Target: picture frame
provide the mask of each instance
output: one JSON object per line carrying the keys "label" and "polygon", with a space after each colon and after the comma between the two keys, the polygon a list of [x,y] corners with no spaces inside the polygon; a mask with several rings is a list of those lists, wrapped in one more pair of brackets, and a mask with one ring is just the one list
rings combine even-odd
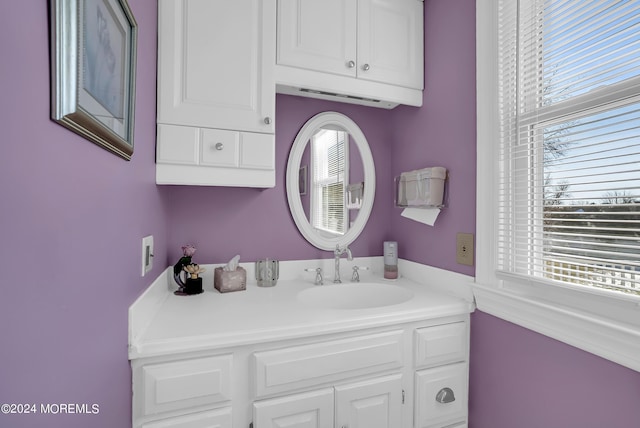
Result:
{"label": "picture frame", "polygon": [[130,160],[134,150],[134,117],[137,43],[137,24],[126,0],[50,0],[51,38],[51,118],[56,122],[126,160]]}

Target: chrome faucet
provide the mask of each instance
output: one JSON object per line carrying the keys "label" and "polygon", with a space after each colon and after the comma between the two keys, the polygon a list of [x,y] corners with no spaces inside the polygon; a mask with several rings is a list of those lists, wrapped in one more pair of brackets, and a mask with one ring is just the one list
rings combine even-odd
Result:
{"label": "chrome faucet", "polygon": [[334,283],[341,283],[339,266],[340,268],[340,258],[342,254],[346,253],[349,261],[353,260],[352,254],[350,249],[346,246],[342,248],[337,244],[334,251],[335,267]]}

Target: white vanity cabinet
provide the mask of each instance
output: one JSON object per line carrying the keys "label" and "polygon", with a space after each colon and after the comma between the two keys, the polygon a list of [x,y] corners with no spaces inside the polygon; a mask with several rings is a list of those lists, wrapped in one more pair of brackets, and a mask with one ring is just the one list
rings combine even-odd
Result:
{"label": "white vanity cabinet", "polygon": [[279,92],[321,98],[337,94],[343,95],[336,99],[387,108],[392,108],[399,104],[422,106],[423,72],[423,2],[419,0],[278,0],[277,35],[276,83]]}
{"label": "white vanity cabinet", "polygon": [[[443,293],[431,286],[402,277],[392,282],[374,277],[358,285],[368,293],[377,293],[381,285],[411,298],[399,303],[349,309],[307,303],[300,297],[311,291],[336,292],[341,289],[317,285],[298,279],[297,268],[309,263],[285,262],[277,287],[260,287],[250,281],[244,291],[233,293],[219,293],[213,289],[213,274],[206,278],[209,285],[201,295],[184,297],[172,294],[172,266],[131,305],[129,316],[129,357],[131,361],[133,387],[132,428],[281,428],[466,428],[467,410],[470,315],[474,308],[471,300]],[[403,271],[409,274],[434,277],[447,285],[460,280],[459,276],[406,264]]]}
{"label": "white vanity cabinet", "polygon": [[275,183],[275,92],[274,67],[276,6],[274,0],[249,0],[235,1],[213,0],[158,0],[158,58],[156,183],[161,184],[176,184],[263,187],[273,187]]}
{"label": "white vanity cabinet", "polygon": [[467,405],[469,318],[467,314],[456,316],[327,335],[270,342],[137,359],[132,361],[133,381],[133,428],[211,428],[274,428],[286,426],[292,428],[421,428],[466,427]]}

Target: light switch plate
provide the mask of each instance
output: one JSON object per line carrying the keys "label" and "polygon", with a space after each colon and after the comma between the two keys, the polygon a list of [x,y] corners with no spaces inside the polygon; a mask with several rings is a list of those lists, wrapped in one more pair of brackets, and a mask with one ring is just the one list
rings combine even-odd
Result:
{"label": "light switch plate", "polygon": [[154,246],[153,237],[154,236],[150,235],[142,238],[142,269],[141,273],[143,277],[152,270],[153,264],[153,258]]}

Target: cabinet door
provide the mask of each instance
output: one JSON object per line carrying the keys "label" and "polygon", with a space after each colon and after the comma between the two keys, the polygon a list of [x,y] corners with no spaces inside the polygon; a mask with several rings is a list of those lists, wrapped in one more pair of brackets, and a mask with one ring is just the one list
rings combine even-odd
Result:
{"label": "cabinet door", "polygon": [[357,0],[324,0],[320,1],[298,0],[278,0],[277,25],[278,40],[277,45],[277,60],[278,64],[356,77],[356,14]]}
{"label": "cabinet door", "polygon": [[163,123],[264,133],[274,133],[275,94],[274,65],[271,53],[275,51],[275,0],[246,0],[238,1],[216,0],[159,0],[158,95],[158,122]]}
{"label": "cabinet door", "polygon": [[397,374],[335,388],[336,398],[336,427],[363,428],[397,428],[402,426],[402,390],[401,375]]}
{"label": "cabinet door", "polygon": [[424,40],[423,31],[423,2],[419,0],[358,0],[358,78],[417,89],[423,89],[423,49]]}
{"label": "cabinet door", "polygon": [[260,401],[253,404],[253,428],[333,428],[334,416],[333,388],[328,388],[321,390]]}

